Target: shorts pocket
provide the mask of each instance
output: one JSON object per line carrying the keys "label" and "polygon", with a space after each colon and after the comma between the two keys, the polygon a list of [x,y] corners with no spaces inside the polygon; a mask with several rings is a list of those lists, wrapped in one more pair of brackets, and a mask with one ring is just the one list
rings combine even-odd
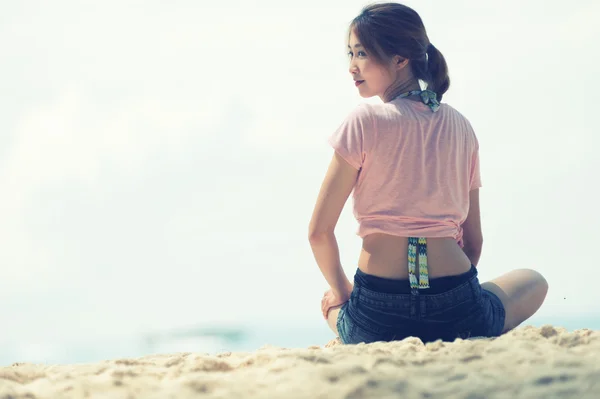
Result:
{"label": "shorts pocket", "polygon": [[385,327],[379,322],[372,319],[369,310],[358,306],[354,308],[352,313],[355,318],[354,319],[346,315],[345,319],[349,321],[351,327],[346,341],[351,344],[365,343],[369,343],[388,340],[387,338],[390,334],[390,327]]}
{"label": "shorts pocket", "polygon": [[375,333],[368,331],[360,326],[355,326],[351,334],[348,338],[348,342],[352,344],[366,343],[367,344],[375,342],[384,341],[389,341],[388,337],[390,334],[386,332]]}
{"label": "shorts pocket", "polygon": [[465,339],[476,336],[488,336],[489,329],[487,324],[486,315],[483,309],[480,308],[456,323],[454,327],[456,333],[456,337],[459,338]]}
{"label": "shorts pocket", "polygon": [[467,300],[462,302],[454,304],[450,304],[449,306],[440,308],[433,310],[428,309],[426,315],[426,319],[431,319],[439,322],[457,320],[471,313],[479,307],[479,305],[471,300]]}

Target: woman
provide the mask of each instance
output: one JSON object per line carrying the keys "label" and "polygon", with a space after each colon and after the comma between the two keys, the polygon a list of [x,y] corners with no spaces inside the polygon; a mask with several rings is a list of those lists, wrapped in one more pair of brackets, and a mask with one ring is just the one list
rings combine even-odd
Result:
{"label": "woman", "polygon": [[[316,260],[331,289],[322,298],[322,313],[332,330],[347,344],[402,339],[409,336],[419,337],[423,342],[480,336],[494,337],[512,329],[534,314],[541,305],[547,293],[547,282],[539,273],[527,269],[515,270],[487,283],[479,284],[476,267],[481,254],[483,239],[480,220],[479,194],[480,182],[478,141],[468,120],[449,105],[439,103],[449,87],[448,69],[444,57],[430,42],[420,16],[411,8],[395,3],[368,5],[351,23],[348,36],[350,73],[362,98],[378,96],[383,104],[372,105],[364,104],[353,110],[330,139],[334,153],[318,197],[309,227],[309,240]],[[359,223],[358,233],[363,241],[353,285],[342,270],[334,229],[344,205],[352,191],[354,202],[354,213]]]}

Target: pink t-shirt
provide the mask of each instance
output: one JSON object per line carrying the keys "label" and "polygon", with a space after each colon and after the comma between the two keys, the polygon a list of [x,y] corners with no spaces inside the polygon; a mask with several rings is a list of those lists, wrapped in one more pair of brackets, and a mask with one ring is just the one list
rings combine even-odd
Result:
{"label": "pink t-shirt", "polygon": [[481,187],[477,138],[468,120],[449,105],[442,103],[436,113],[421,102],[401,98],[384,104],[363,104],[355,108],[329,139],[329,144],[350,164],[359,170],[358,178],[353,192],[354,214],[359,224],[358,235],[362,237],[377,232],[406,237],[453,237],[462,248],[462,224],[466,219],[469,208],[469,191]]}

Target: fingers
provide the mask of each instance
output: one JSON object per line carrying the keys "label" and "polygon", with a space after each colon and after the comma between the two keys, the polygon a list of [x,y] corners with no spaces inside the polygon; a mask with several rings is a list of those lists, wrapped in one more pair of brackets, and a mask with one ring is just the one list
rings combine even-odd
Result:
{"label": "fingers", "polygon": [[329,311],[332,307],[330,303],[333,297],[332,294],[332,290],[330,289],[326,291],[325,292],[321,301],[321,307],[323,316],[326,321],[328,316]]}
{"label": "fingers", "polygon": [[324,297],[321,301],[321,308],[325,321],[327,318],[328,312],[330,307],[328,303],[327,297]]}

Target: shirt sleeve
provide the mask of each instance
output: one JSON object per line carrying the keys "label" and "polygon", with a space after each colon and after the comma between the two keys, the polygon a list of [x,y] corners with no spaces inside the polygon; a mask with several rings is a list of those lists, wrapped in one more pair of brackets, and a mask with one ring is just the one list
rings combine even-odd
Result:
{"label": "shirt sleeve", "polygon": [[470,190],[473,190],[482,187],[480,171],[479,150],[479,146],[477,141],[471,157],[470,174]]}
{"label": "shirt sleeve", "polygon": [[365,136],[372,127],[372,118],[367,107],[364,104],[355,108],[346,118],[334,133],[329,137],[328,142],[339,155],[351,165],[355,168],[360,170],[362,168],[366,154],[366,149]]}

